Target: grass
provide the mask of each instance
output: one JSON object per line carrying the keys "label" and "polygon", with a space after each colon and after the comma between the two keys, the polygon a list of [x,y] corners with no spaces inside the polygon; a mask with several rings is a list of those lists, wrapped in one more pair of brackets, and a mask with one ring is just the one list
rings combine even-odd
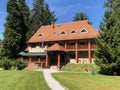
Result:
{"label": "grass", "polygon": [[0,71],[0,90],[50,90],[50,89],[47,85],[45,81],[43,76],[43,72],[33,71],[24,71],[26,70],[20,71],[11,70],[9,71]]}
{"label": "grass", "polygon": [[60,70],[65,71],[72,71],[81,72],[85,72],[85,68],[86,68],[91,71],[92,70],[94,69],[97,73],[99,70],[99,68],[94,64],[68,64],[66,65]]}
{"label": "grass", "polygon": [[66,87],[70,90],[120,90],[120,77],[118,76],[107,76],[98,74],[94,75],[93,75],[86,73],[72,73],[63,72],[59,73],[56,73],[52,74],[54,78],[60,82],[61,84],[62,85]]}

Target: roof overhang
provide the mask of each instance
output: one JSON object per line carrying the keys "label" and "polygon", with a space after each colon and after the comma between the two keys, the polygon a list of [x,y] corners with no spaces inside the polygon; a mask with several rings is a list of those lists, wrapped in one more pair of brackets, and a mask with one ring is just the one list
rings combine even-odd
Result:
{"label": "roof overhang", "polygon": [[65,51],[65,49],[63,47],[56,43],[57,44],[51,45],[53,46],[48,47],[46,51]]}
{"label": "roof overhang", "polygon": [[47,52],[29,52],[20,54],[18,55],[25,56],[46,56],[47,54]]}

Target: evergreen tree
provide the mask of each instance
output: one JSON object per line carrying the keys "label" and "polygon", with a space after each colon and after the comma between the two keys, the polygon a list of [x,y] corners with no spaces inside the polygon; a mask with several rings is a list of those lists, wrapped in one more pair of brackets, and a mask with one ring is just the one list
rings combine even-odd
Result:
{"label": "evergreen tree", "polygon": [[22,35],[17,32],[21,30],[20,26],[21,18],[20,20],[21,14],[20,16],[19,8],[17,4],[17,1],[15,0],[9,0],[7,4],[7,11],[8,15],[6,19],[5,29],[4,34],[3,45],[2,50],[2,54],[3,56],[7,56],[9,58],[16,58],[18,53],[20,49],[19,45],[21,44],[20,42]]}
{"label": "evergreen tree", "polygon": [[27,33],[27,37],[29,37],[28,40],[38,29],[39,28],[41,27],[39,26],[46,25],[52,24],[51,23],[56,21],[57,19],[56,20],[54,12],[50,11],[48,4],[45,3],[44,0],[34,0],[33,7],[32,12],[31,10],[30,23],[29,21],[30,24],[29,25],[30,29],[29,27],[29,32]]}
{"label": "evergreen tree", "polygon": [[21,42],[20,47],[22,51],[25,47],[27,42],[27,36],[26,35],[29,30],[29,20],[30,12],[28,7],[25,2],[25,0],[18,0],[18,5],[21,16],[21,28],[20,26],[21,29],[19,33],[23,36],[21,38]]}
{"label": "evergreen tree", "polygon": [[2,51],[1,53],[2,47],[2,40],[0,38],[0,60],[2,58],[1,55]]}
{"label": "evergreen tree", "polygon": [[56,21],[57,19],[55,17],[54,11],[53,13],[49,8],[49,5],[47,4],[45,4],[43,12],[41,16],[41,25],[50,25],[51,23]]}
{"label": "evergreen tree", "polygon": [[97,38],[98,43],[98,47],[96,51],[95,52],[95,58],[96,58],[95,62],[99,67],[100,65],[100,72],[104,74],[113,75],[115,74],[120,75],[120,22],[119,18],[120,12],[119,14],[120,6],[116,2],[120,0],[109,0],[103,5],[107,8],[106,9],[103,20],[100,25],[100,35],[98,39]]}
{"label": "evergreen tree", "polygon": [[[88,16],[84,13],[82,12],[78,13],[76,13],[76,15],[72,18],[74,18],[73,21],[85,20],[89,20]],[[89,24],[92,24],[90,21]]]}
{"label": "evergreen tree", "polygon": [[7,9],[8,15],[6,19],[7,23],[6,21],[5,27],[4,36],[3,42],[2,53],[3,56],[7,56],[9,58],[16,58],[18,57],[18,53],[24,49],[26,45],[26,34],[28,30],[29,13],[29,9],[26,4],[25,1],[26,0],[9,0],[7,4]]}

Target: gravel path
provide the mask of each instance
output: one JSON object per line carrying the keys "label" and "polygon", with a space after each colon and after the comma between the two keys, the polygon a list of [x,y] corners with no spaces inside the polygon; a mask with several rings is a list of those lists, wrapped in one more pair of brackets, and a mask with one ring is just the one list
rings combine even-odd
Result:
{"label": "gravel path", "polygon": [[51,73],[58,72],[54,70],[49,70],[45,69],[47,70],[43,70],[44,74],[44,77],[49,87],[53,90],[66,90],[52,77]]}

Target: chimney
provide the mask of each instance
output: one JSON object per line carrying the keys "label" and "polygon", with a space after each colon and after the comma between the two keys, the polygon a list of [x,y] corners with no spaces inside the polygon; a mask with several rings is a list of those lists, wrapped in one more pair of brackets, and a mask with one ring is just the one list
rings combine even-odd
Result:
{"label": "chimney", "polygon": [[51,25],[52,25],[52,29],[54,29],[54,22],[52,22]]}

